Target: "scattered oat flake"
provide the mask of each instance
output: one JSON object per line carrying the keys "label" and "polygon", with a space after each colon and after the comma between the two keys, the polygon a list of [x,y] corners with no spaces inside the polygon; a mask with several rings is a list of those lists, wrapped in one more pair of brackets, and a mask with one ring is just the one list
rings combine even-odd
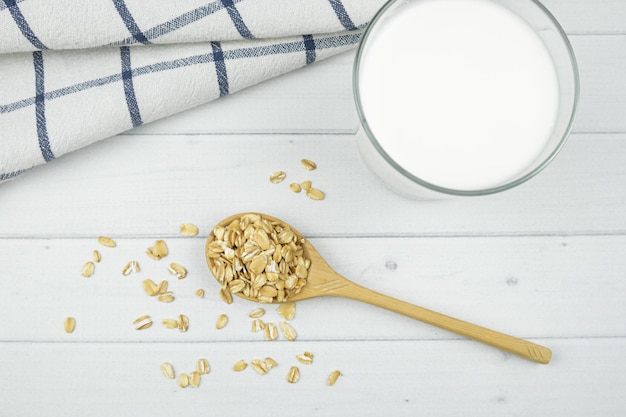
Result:
{"label": "scattered oat flake", "polygon": [[193,388],[195,388],[199,387],[201,379],[201,376],[199,372],[195,371],[194,371],[189,374],[189,386]]}
{"label": "scattered oat flake", "polygon": [[169,264],[168,271],[171,275],[174,275],[178,277],[178,279],[184,279],[187,275],[188,271],[185,267],[179,264],[173,262]]}
{"label": "scattered oat flake", "polygon": [[164,240],[156,240],[155,242],[155,246],[154,246],[157,250],[160,253],[164,256],[166,256],[168,253],[168,248]]}
{"label": "scattered oat flake", "polygon": [[148,328],[151,327],[152,323],[153,323],[152,320],[149,315],[144,315],[134,320],[133,324],[135,325],[135,329],[138,330],[143,330]]}
{"label": "scattered oat flake", "polygon": [[265,364],[268,370],[269,372],[269,370],[278,366],[278,364],[273,358],[269,357],[268,356],[265,360]]}
{"label": "scattered oat flake", "polygon": [[178,321],[173,319],[165,318],[162,322],[165,327],[169,329],[173,329],[178,328]]}
{"label": "scattered oat flake", "polygon": [[335,371],[332,371],[328,378],[328,384],[329,386],[333,386],[334,385],[341,374],[342,373],[338,370],[333,370]]}
{"label": "scattered oat flake", "polygon": [[185,236],[196,236],[199,232],[198,228],[193,224],[191,223],[182,223],[180,227],[180,233]]}
{"label": "scattered oat flake", "polygon": [[250,364],[252,367],[258,374],[263,375],[267,374],[269,370],[265,362],[265,361],[258,359],[253,359]]}
{"label": "scattered oat flake", "polygon": [[170,303],[174,301],[175,299],[175,298],[171,292],[166,292],[164,293],[159,295],[158,297],[158,301],[166,303]]}
{"label": "scattered oat flake", "polygon": [[277,327],[274,323],[266,323],[264,330],[265,339],[268,341],[272,341],[277,339],[278,338],[278,334]]}
{"label": "scattered oat flake", "polygon": [[302,363],[305,364],[312,364],[314,358],[313,354],[307,351],[306,351],[301,354],[297,355],[296,356],[297,360]]}
{"label": "scattered oat flake", "polygon": [[290,190],[295,193],[300,193],[302,188],[301,189],[301,185],[297,183],[291,183],[289,186]]}
{"label": "scattered oat flake", "polygon": [[322,200],[325,198],[325,194],[321,190],[313,188],[312,188],[308,190],[306,194],[310,199],[315,200]]}
{"label": "scattered oat flake", "polygon": [[74,317],[67,317],[64,322],[64,328],[67,333],[72,333],[75,329],[76,322]]}
{"label": "scattered oat flake", "polygon": [[260,319],[254,319],[252,322],[252,332],[256,333],[257,332],[261,330],[264,330],[266,326],[264,322]]}
{"label": "scattered oat flake", "polygon": [[156,240],[154,246],[147,248],[146,253],[149,257],[155,260],[159,260],[168,255],[169,251],[167,245],[164,240]]}
{"label": "scattered oat flake", "polygon": [[306,159],[302,159],[301,161],[301,165],[308,171],[315,170],[317,167],[316,163],[310,160]]}
{"label": "scattered oat flake", "polygon": [[158,293],[159,286],[153,281],[150,279],[144,279],[142,283],[144,289],[146,293],[150,296],[156,296]]}
{"label": "scattered oat flake", "polygon": [[178,316],[178,318],[177,322],[179,331],[184,332],[188,331],[189,324],[189,320],[187,316],[182,314]]}
{"label": "scattered oat flake", "polygon": [[94,272],[95,268],[95,264],[91,261],[89,261],[85,263],[81,269],[81,274],[82,276],[87,278],[92,276]]}
{"label": "scattered oat flake", "polygon": [[294,328],[286,322],[279,322],[279,326],[285,338],[290,341],[295,341],[297,334]]}
{"label": "scattered oat flake", "polygon": [[93,250],[93,261],[97,263],[99,263],[101,260],[101,255],[99,251],[97,250]]}
{"label": "scattered oat flake", "polygon": [[223,329],[226,325],[228,322],[228,316],[225,314],[221,314],[218,318],[216,325],[216,328],[219,329]]}
{"label": "scattered oat flake", "polygon": [[210,366],[208,361],[206,358],[202,358],[198,360],[197,365],[197,371],[201,374],[209,374],[210,370]]}
{"label": "scattered oat flake", "polygon": [[108,237],[104,236],[99,236],[98,239],[98,241],[102,246],[109,247],[113,248],[116,247],[116,242],[112,239]]}
{"label": "scattered oat flake", "polygon": [[283,181],[286,177],[286,173],[283,171],[276,171],[271,174],[269,178],[271,183],[277,184]]}
{"label": "scattered oat flake", "polygon": [[295,314],[296,304],[293,302],[284,302],[277,307],[276,310],[281,316],[287,320],[291,320],[294,318]]}
{"label": "scattered oat flake", "polygon": [[304,181],[300,184],[302,189],[306,191],[308,191],[310,190],[312,186],[312,182],[309,180],[305,180],[307,181]]}
{"label": "scattered oat flake", "polygon": [[287,376],[287,381],[292,384],[298,382],[300,375],[299,367],[293,366],[289,369]]}
{"label": "scattered oat flake", "polygon": [[237,372],[243,371],[243,370],[247,368],[248,364],[243,360],[238,360],[233,367],[233,370]]}
{"label": "scattered oat flake", "polygon": [[163,294],[167,293],[168,285],[169,285],[168,282],[169,281],[163,280],[158,285],[156,289],[157,294]]}
{"label": "scattered oat flake", "polygon": [[131,272],[135,272],[135,273],[139,271],[139,264],[135,261],[129,261],[124,267],[122,270],[122,275],[126,276],[130,275]]}
{"label": "scattered oat flake", "polygon": [[188,387],[190,382],[189,377],[186,373],[181,373],[178,379],[178,383],[181,388],[186,388]]}
{"label": "scattered oat flake", "polygon": [[204,298],[205,294],[205,293],[204,289],[198,289],[195,291],[195,295],[199,297],[200,298]]}
{"label": "scattered oat flake", "polygon": [[166,362],[161,365],[161,370],[164,376],[169,379],[174,379],[175,377],[175,373],[173,367],[170,363]]}

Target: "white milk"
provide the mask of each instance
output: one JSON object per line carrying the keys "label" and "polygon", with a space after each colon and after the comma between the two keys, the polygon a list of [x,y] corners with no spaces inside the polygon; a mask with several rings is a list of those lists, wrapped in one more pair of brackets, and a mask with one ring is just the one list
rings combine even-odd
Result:
{"label": "white milk", "polygon": [[549,53],[538,35],[516,14],[489,0],[422,0],[408,3],[382,26],[376,27],[368,38],[361,56],[358,86],[362,110],[371,131],[388,156],[407,171],[424,181],[445,188],[468,191],[490,188],[504,184],[524,171],[540,154],[553,132],[558,111],[559,93],[557,76]]}

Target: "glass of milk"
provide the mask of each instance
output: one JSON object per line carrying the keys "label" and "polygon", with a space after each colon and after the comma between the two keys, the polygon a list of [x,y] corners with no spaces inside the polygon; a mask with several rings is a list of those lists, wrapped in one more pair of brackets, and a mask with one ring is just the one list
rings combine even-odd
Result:
{"label": "glass of milk", "polygon": [[374,17],[364,34],[356,55],[353,78],[355,101],[361,124],[357,142],[365,162],[391,189],[406,196],[425,199],[485,195],[507,190],[532,178],[551,162],[563,146],[572,127],[579,95],[579,80],[575,56],[565,33],[547,9],[535,0],[390,0]]}

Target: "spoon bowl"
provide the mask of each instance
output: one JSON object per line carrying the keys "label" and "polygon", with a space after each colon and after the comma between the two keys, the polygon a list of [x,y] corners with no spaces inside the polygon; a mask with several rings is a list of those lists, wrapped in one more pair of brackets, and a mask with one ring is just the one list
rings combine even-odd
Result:
{"label": "spoon bowl", "polygon": [[[241,213],[226,218],[219,223],[208,236],[206,244],[206,257],[209,268],[217,280],[223,284],[224,280],[215,275],[216,258],[214,253],[211,253],[210,246],[216,239],[215,232],[218,228],[228,226],[247,215],[259,216],[273,223],[286,226],[295,233],[301,245],[303,258],[310,261],[306,283],[297,291],[281,301],[293,302],[323,296],[333,296],[344,297],[360,301],[392,311],[487,344],[538,363],[545,364],[550,362],[552,354],[551,350],[543,346],[480,326],[451,317],[371,290],[355,283],[335,272],[308,240],[288,224],[272,216],[256,213]],[[250,301],[259,302],[260,300],[237,290],[236,295]],[[279,303],[275,299],[271,299],[271,303]],[[231,279],[239,279],[236,275]]]}

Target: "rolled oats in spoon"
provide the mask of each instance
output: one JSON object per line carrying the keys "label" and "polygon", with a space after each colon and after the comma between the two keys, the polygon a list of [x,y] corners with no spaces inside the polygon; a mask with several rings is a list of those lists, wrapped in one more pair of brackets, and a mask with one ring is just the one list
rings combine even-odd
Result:
{"label": "rolled oats in spoon", "polygon": [[268,216],[252,213],[234,216],[222,222],[213,229],[206,246],[206,255],[212,273],[225,290],[242,297],[264,303],[278,303],[288,301],[300,292],[306,284],[311,261],[305,253],[304,246],[305,239],[288,225]]}

